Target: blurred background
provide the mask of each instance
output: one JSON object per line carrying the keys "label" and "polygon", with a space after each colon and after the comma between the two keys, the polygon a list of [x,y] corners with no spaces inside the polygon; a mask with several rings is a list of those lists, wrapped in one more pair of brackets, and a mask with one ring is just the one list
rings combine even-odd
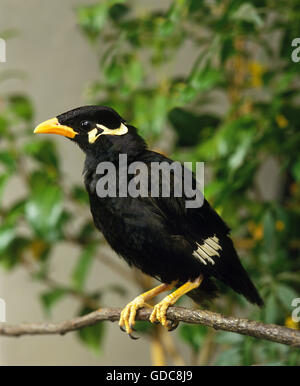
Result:
{"label": "blurred background", "polygon": [[[233,238],[243,263],[265,300],[265,307],[258,309],[224,287],[223,294],[209,309],[229,315],[240,316],[299,329],[299,324],[292,319],[292,300],[300,297],[299,221],[300,183],[300,132],[299,128],[300,64],[292,60],[292,41],[300,35],[300,1],[182,0],[147,1],[143,0],[72,0],[44,2],[35,0],[2,0],[0,7],[0,37],[6,40],[6,63],[0,63],[0,296],[7,303],[7,323],[55,321],[65,320],[105,306],[124,306],[138,294],[154,285],[154,281],[129,268],[113,253],[93,226],[82,181],[83,155],[69,142],[60,137],[32,136],[37,123],[84,104],[105,104],[113,107],[127,120],[136,126],[152,148],[180,161],[204,161],[206,170],[205,193],[207,198],[232,229]],[[0,365],[146,365],[150,364],[235,365],[300,365],[299,350],[235,334],[215,331],[202,326],[181,325],[175,332],[168,333],[159,326],[138,322],[137,327],[141,339],[133,341],[120,331],[116,323],[105,323],[63,336],[0,338]],[[195,308],[187,299],[180,304]]]}

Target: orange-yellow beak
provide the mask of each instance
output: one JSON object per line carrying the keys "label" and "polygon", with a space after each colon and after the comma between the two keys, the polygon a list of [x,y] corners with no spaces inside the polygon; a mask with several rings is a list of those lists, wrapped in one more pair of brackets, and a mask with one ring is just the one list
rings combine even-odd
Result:
{"label": "orange-yellow beak", "polygon": [[71,127],[63,125],[60,125],[57,118],[52,118],[40,124],[35,128],[34,133],[45,134],[56,134],[64,136],[70,138],[74,138],[78,133],[75,132]]}

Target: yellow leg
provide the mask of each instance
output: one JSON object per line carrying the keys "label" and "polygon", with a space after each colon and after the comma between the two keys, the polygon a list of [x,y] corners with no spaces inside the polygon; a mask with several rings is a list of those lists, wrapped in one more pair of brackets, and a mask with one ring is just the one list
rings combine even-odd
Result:
{"label": "yellow leg", "polygon": [[162,284],[154,288],[153,289],[142,294],[137,297],[131,302],[122,310],[119,322],[119,327],[125,327],[126,331],[129,335],[132,333],[132,328],[135,323],[135,319],[137,310],[145,306],[149,307],[146,301],[150,300],[162,292],[167,291],[173,289],[177,282],[173,282],[170,284]]}
{"label": "yellow leg", "polygon": [[203,281],[203,277],[201,276],[192,282],[189,281],[187,282],[172,293],[166,297],[154,307],[153,311],[150,317],[150,320],[153,324],[156,320],[160,322],[163,326],[168,327],[168,323],[167,321],[166,314],[168,307],[174,304],[178,301],[180,297],[192,290],[200,286],[201,282]]}

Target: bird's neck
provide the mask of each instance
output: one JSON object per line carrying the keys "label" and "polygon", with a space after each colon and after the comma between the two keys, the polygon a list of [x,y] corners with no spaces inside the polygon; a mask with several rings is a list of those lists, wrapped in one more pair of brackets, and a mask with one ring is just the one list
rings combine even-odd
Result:
{"label": "bird's neck", "polygon": [[96,169],[100,162],[112,162],[117,166],[119,163],[119,156],[124,153],[127,157],[128,164],[137,160],[138,160],[140,155],[146,151],[147,147],[145,141],[134,131],[127,133],[126,137],[116,136],[106,136],[102,138],[98,145],[85,151],[86,155],[86,159],[85,164],[84,171],[94,169]]}

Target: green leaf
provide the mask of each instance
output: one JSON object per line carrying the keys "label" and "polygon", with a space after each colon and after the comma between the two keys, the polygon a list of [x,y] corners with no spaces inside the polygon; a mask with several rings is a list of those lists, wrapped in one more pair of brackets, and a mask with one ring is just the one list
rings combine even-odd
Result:
{"label": "green leaf", "polygon": [[203,1],[195,0],[189,0],[189,11],[192,15],[193,14],[196,12],[202,10],[200,9],[205,10],[206,6],[206,5]]}
{"label": "green leaf", "polygon": [[244,21],[256,24],[259,28],[263,25],[263,21],[259,15],[257,9],[250,3],[243,3],[238,9],[232,16],[233,19],[238,20]]}
{"label": "green leaf", "polygon": [[168,117],[172,125],[176,131],[178,138],[178,146],[195,146],[199,139],[205,128],[210,127],[215,128],[219,123],[219,119],[211,115],[205,114],[201,115],[197,115],[192,112],[186,110],[181,108],[174,108],[169,112]]}
{"label": "green leaf", "polygon": [[78,334],[81,341],[86,345],[93,351],[98,354],[99,353],[101,348],[101,344],[104,334],[104,323],[97,323],[99,324],[93,326],[87,327],[80,329]]}
{"label": "green leaf", "polygon": [[110,16],[113,21],[118,22],[126,15],[127,15],[130,10],[130,8],[126,5],[119,3],[117,3],[110,8],[109,13]]}
{"label": "green leaf", "polygon": [[1,199],[4,192],[5,187],[7,182],[8,182],[9,178],[9,175],[7,174],[3,174],[1,175],[0,176],[0,199]]}
{"label": "green leaf", "polygon": [[228,161],[229,167],[233,170],[237,169],[242,165],[244,161],[248,151],[250,148],[252,144],[254,133],[255,132],[248,131],[246,132],[245,132],[240,136],[240,140],[239,145],[236,149],[236,151],[230,156]]}
{"label": "green leaf", "polygon": [[166,96],[158,94],[152,101],[151,108],[150,107],[152,120],[151,126],[154,133],[156,134],[160,133],[163,128],[164,123],[165,123],[168,106],[168,101]]}
{"label": "green leaf", "polygon": [[59,187],[54,185],[46,186],[44,184],[35,186],[33,193],[25,206],[25,215],[28,221],[34,230],[36,235],[49,241],[57,240],[61,234],[60,223],[63,215],[62,198],[62,193]]}
{"label": "green leaf", "polygon": [[281,303],[286,309],[290,309],[291,310],[293,309],[292,304],[292,300],[300,296],[299,295],[293,288],[283,284],[278,284],[276,287],[277,293],[276,291],[277,296]]}
{"label": "green leaf", "polygon": [[98,37],[98,36],[106,21],[107,15],[108,10],[106,4],[101,3],[89,6],[82,6],[77,9],[77,15],[78,23],[88,37],[92,40]]}
{"label": "green leaf", "polygon": [[112,59],[109,64],[105,67],[104,72],[105,77],[108,83],[112,85],[117,84],[115,83],[120,83],[122,76],[123,72],[121,64],[120,64],[116,58],[112,58]]}
{"label": "green leaf", "polygon": [[30,122],[32,121],[34,112],[33,111],[33,107],[31,102],[27,97],[20,95],[14,95],[9,98],[10,105],[10,109],[22,120],[24,120]]}
{"label": "green leaf", "polygon": [[8,130],[9,126],[8,120],[3,116],[0,116],[0,132],[1,136],[2,136],[6,135]]}
{"label": "green leaf", "polygon": [[77,17],[78,23],[85,33],[91,40],[95,40],[99,35],[105,24],[107,20],[110,8],[116,4],[124,3],[124,0],[108,0],[91,5],[87,6],[82,6],[77,8]]}
{"label": "green leaf", "polygon": [[269,210],[267,211],[266,211],[263,219],[264,235],[264,241],[266,252],[271,253],[274,249],[276,240],[275,239],[275,222],[273,213]]}
{"label": "green leaf", "polygon": [[24,146],[24,151],[35,159],[43,164],[56,169],[58,168],[58,157],[55,145],[52,141],[48,140],[41,140],[39,141],[32,141],[28,143]]}
{"label": "green leaf", "polygon": [[72,279],[73,285],[76,290],[81,291],[83,290],[85,281],[87,277],[89,271],[91,267],[91,265],[96,248],[97,247],[93,244],[89,244],[88,246],[84,248],[78,260],[72,275]]}
{"label": "green leaf", "polygon": [[207,332],[207,328],[204,326],[193,326],[185,324],[183,324],[182,326],[181,324],[179,331],[179,335],[186,343],[190,345],[192,349],[196,352],[198,352],[201,346],[202,345]]}
{"label": "green leaf", "polygon": [[9,211],[6,215],[5,220],[6,224],[10,225],[11,226],[15,226],[16,222],[22,217],[23,217],[24,213],[25,202],[26,201],[22,200],[17,202],[12,206],[10,207]]}
{"label": "green leaf", "polygon": [[217,343],[222,344],[230,344],[230,345],[243,342],[244,340],[244,336],[231,332],[219,332],[216,338]]}
{"label": "green leaf", "polygon": [[65,297],[67,293],[68,293],[66,289],[60,288],[55,288],[55,289],[45,292],[40,295],[40,299],[45,310],[47,314],[50,314],[51,310],[52,307],[60,300]]}
{"label": "green leaf", "polygon": [[217,366],[237,366],[241,364],[241,360],[242,360],[241,356],[240,349],[236,347],[232,348],[231,348],[224,351],[219,355],[217,360],[215,364]]}
{"label": "green leaf", "polygon": [[184,85],[186,86],[180,88],[178,91],[177,101],[178,105],[184,105],[194,100],[198,93],[196,89],[189,84]]}
{"label": "green leaf", "polygon": [[134,327],[135,331],[138,333],[151,334],[154,328],[154,326],[153,324],[146,321],[136,321],[136,323]]}
{"label": "green leaf", "polygon": [[195,71],[195,72],[191,78],[189,83],[193,88],[199,92],[202,92],[207,91],[211,89],[217,85],[221,81],[223,77],[221,71],[212,68],[208,66],[207,66],[203,69],[199,70]]}
{"label": "green leaf", "polygon": [[40,186],[54,185],[58,185],[59,183],[57,173],[52,173],[47,170],[47,172],[45,172],[44,168],[41,168],[34,170],[34,172],[29,175],[29,183],[31,188],[33,192],[42,187]]}
{"label": "green leaf", "polygon": [[[98,355],[101,349],[101,346],[104,335],[105,330],[105,326],[103,322],[101,322],[92,326],[83,328],[78,331],[77,334],[80,340],[89,348],[94,352]],[[84,308],[83,308],[79,314],[81,316],[89,313],[95,310],[86,307]]]}
{"label": "green leaf", "polygon": [[7,246],[6,250],[0,255],[0,259],[2,266],[6,269],[10,270],[16,266],[21,260],[30,242],[29,240],[23,237],[14,237],[12,241]]}
{"label": "green leaf", "polygon": [[280,311],[276,298],[273,294],[270,294],[266,300],[265,303],[264,316],[265,314],[264,319],[266,323],[276,323],[278,319],[280,312]]}
{"label": "green leaf", "polygon": [[221,51],[220,55],[222,64],[225,65],[226,65],[226,61],[232,56],[235,54],[234,41],[233,35],[229,33],[229,34],[222,37],[223,41],[222,48],[221,46]]}
{"label": "green leaf", "polygon": [[169,106],[169,101],[167,96],[163,95],[158,92],[157,94],[152,96],[152,98],[146,96],[142,94],[135,98],[135,103],[134,107],[135,115],[135,123],[139,128],[143,135],[147,136],[148,135],[158,136],[161,132],[164,126],[166,119]]}
{"label": "green leaf", "polygon": [[[85,223],[84,223],[81,228],[76,237],[77,237],[78,240],[83,243],[88,243],[86,242],[92,241],[92,237],[95,231],[95,227],[94,224],[89,221]],[[99,237],[99,241],[100,243],[100,239]]]}
{"label": "green leaf", "polygon": [[300,179],[300,157],[299,157],[292,167],[292,171],[293,175],[297,182],[298,181],[299,183]]}
{"label": "green leaf", "polygon": [[253,352],[255,347],[256,343],[255,339],[248,337],[243,336],[242,356],[242,365],[245,366],[249,366],[253,364],[254,362]]}
{"label": "green leaf", "polygon": [[[275,87],[276,93],[280,94],[285,92],[290,86],[294,79],[295,75],[293,72],[282,72],[284,73],[280,73],[279,76],[276,77],[276,82]],[[278,101],[274,96],[274,100],[273,103],[279,102]]]}
{"label": "green leaf", "polygon": [[12,227],[9,227],[6,225],[0,227],[0,253],[1,253],[8,247],[15,237],[16,235],[16,229]]}
{"label": "green leaf", "polygon": [[129,84],[133,88],[137,87],[142,81],[143,77],[143,68],[141,63],[138,59],[133,57],[126,66],[126,70],[125,74]]}
{"label": "green leaf", "polygon": [[2,163],[10,173],[13,173],[16,169],[16,158],[14,153],[10,151],[6,150],[4,150],[0,152],[0,163]]}
{"label": "green leaf", "polygon": [[76,186],[73,186],[71,193],[72,198],[81,204],[86,205],[89,203],[89,199],[88,194],[86,190],[80,186],[74,185]]}

